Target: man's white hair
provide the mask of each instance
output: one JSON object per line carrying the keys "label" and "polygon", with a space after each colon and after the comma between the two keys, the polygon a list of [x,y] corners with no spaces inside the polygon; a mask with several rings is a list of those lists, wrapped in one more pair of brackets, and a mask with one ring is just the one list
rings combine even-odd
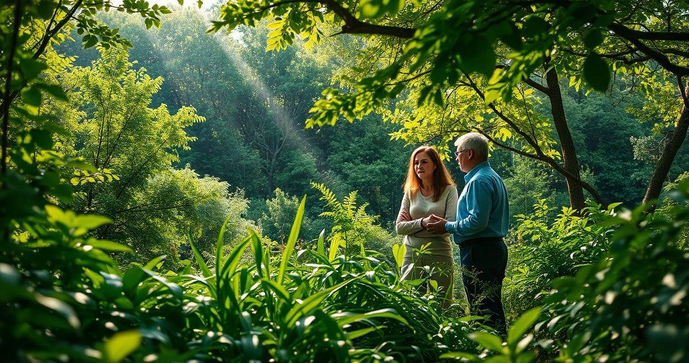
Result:
{"label": "man's white hair", "polygon": [[483,160],[487,160],[488,156],[488,139],[480,133],[475,132],[471,132],[461,136],[455,141],[454,145],[459,148],[464,150],[469,149],[473,150],[478,159]]}

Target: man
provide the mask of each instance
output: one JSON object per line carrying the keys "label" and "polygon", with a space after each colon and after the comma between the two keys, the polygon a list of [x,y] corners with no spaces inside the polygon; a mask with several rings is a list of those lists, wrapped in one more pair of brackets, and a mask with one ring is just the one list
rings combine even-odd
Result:
{"label": "man", "polygon": [[457,139],[455,156],[461,170],[466,173],[464,177],[466,184],[459,198],[456,216],[456,221],[449,221],[433,215],[426,228],[430,233],[439,234],[449,232],[454,234],[454,242],[460,246],[461,263],[463,267],[463,281],[469,304],[473,311],[488,318],[487,323],[504,336],[506,332],[505,318],[501,300],[501,291],[507,263],[507,248],[503,241],[509,226],[509,210],[507,190],[502,179],[491,167],[488,161],[488,139],[478,133],[468,133]]}

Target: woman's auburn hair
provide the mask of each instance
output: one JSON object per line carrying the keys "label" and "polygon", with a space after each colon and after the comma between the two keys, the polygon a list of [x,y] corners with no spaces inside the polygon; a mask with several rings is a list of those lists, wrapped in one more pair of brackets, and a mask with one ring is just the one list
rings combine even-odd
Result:
{"label": "woman's auburn hair", "polygon": [[414,168],[414,159],[419,153],[424,152],[428,155],[430,159],[436,166],[435,170],[433,172],[433,182],[434,192],[432,200],[435,202],[438,201],[445,187],[449,185],[455,185],[455,184],[451,176],[441,159],[439,154],[434,146],[422,145],[413,151],[410,158],[406,179],[403,187],[405,193],[409,193],[412,196],[421,189],[422,180],[416,175]]}

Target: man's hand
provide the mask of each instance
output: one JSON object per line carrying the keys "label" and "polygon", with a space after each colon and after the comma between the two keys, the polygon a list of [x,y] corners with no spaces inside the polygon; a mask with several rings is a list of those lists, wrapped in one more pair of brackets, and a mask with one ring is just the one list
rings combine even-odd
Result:
{"label": "man's hand", "polygon": [[445,223],[448,221],[443,218],[439,217],[435,215],[431,215],[428,223],[427,223],[425,228],[431,233],[434,234],[438,234],[438,235],[447,233],[447,231],[445,227]]}

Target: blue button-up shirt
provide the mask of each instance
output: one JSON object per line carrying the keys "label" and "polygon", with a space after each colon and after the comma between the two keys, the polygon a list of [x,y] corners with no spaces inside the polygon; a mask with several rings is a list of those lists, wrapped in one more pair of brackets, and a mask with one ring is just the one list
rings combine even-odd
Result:
{"label": "blue button-up shirt", "polygon": [[488,237],[505,237],[509,227],[509,208],[507,191],[503,181],[500,177],[491,167],[487,160],[478,164],[464,176],[466,184],[459,198],[456,217],[456,221],[449,221],[445,224],[445,228],[454,235],[454,242],[458,244],[469,239]]}

